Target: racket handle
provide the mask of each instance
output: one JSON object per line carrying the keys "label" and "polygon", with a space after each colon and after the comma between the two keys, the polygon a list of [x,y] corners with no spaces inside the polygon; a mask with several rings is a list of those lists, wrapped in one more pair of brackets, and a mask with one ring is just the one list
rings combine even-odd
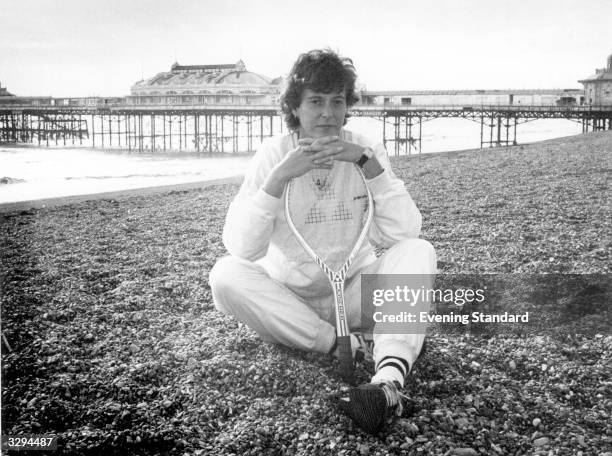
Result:
{"label": "racket handle", "polygon": [[354,368],[354,364],[352,354],[350,336],[349,335],[345,336],[337,337],[337,343],[339,352],[340,370],[340,374],[343,380],[347,383],[351,385],[355,384]]}

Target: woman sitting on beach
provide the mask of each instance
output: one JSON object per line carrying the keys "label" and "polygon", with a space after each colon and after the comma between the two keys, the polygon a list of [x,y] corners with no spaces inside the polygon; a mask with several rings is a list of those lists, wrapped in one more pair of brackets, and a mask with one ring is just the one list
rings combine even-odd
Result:
{"label": "woman sitting on beach", "polygon": [[[393,174],[385,147],[343,128],[349,116],[348,109],[358,101],[355,91],[356,74],[352,62],[328,50],[314,50],[299,56],[290,73],[280,102],[289,133],[265,140],[254,157],[238,194],[230,205],[223,234],[223,241],[230,255],[219,260],[210,273],[210,284],[217,310],[234,316],[254,330],[263,340],[310,351],[337,354],[333,295],[328,280],[295,240],[283,214],[283,194],[288,181],[316,170],[327,169],[333,177],[341,162],[356,163],[361,166],[374,200],[373,224],[349,271],[345,295],[347,317],[350,328],[359,328],[361,324],[360,288],[361,274],[419,274],[433,276],[436,270],[435,252],[431,244],[418,238],[421,227],[421,215],[401,180]],[[425,334],[375,334],[373,338],[373,358],[376,371],[370,382],[350,390],[348,401],[342,402],[343,408],[356,423],[368,432],[375,432],[402,411],[401,389],[422,348]],[[369,351],[364,338],[351,333],[353,355]],[[374,246],[387,249],[378,259],[374,253]],[[349,191],[351,182],[346,181],[343,187]]]}

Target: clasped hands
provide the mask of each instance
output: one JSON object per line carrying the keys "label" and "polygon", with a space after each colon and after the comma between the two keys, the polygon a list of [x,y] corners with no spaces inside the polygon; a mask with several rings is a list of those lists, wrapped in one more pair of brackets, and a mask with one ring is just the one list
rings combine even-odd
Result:
{"label": "clasped hands", "polygon": [[303,138],[298,141],[298,146],[286,154],[282,161],[275,166],[263,185],[263,190],[270,195],[277,198],[281,197],[286,183],[293,178],[298,177],[314,169],[332,169],[334,160],[356,163],[364,152],[364,147],[357,144],[341,140],[338,136],[327,136],[319,138]]}
{"label": "clasped hands", "polygon": [[287,154],[283,162],[287,177],[291,178],[300,176],[313,169],[332,169],[334,161],[357,162],[362,155],[364,150],[363,146],[342,140],[337,136],[326,136],[319,138],[303,138],[298,140],[298,146]]}

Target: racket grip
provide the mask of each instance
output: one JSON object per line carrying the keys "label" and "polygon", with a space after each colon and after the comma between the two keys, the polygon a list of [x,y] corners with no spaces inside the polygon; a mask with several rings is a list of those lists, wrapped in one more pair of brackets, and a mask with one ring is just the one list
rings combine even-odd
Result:
{"label": "racket grip", "polygon": [[337,343],[339,352],[340,370],[340,374],[343,380],[347,383],[351,385],[355,385],[354,364],[352,354],[350,336],[348,335],[346,336],[337,337]]}

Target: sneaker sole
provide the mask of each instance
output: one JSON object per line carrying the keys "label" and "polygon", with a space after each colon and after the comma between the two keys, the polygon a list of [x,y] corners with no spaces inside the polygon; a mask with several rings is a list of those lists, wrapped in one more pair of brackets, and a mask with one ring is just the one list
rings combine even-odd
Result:
{"label": "sneaker sole", "polygon": [[385,394],[379,387],[367,385],[357,388],[352,388],[349,392],[349,401],[345,399],[340,401],[340,407],[353,421],[356,424],[365,431],[369,433],[374,434],[379,431],[386,421],[386,412],[387,407]]}

